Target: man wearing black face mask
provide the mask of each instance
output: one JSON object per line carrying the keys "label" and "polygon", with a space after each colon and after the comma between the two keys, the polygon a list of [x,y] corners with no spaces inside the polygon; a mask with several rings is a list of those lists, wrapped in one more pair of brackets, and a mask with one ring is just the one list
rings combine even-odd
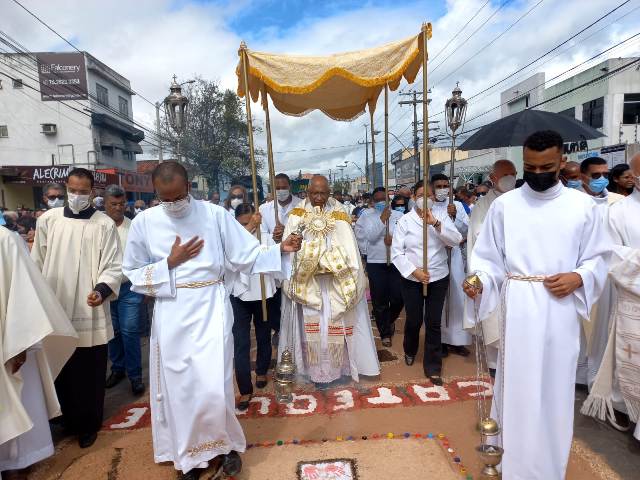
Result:
{"label": "man wearing black face mask", "polygon": [[[497,309],[500,313],[500,352],[496,377],[493,412],[502,428],[504,455],[502,463],[502,478],[564,479],[572,440],[576,369],[579,348],[580,318],[588,318],[592,306],[599,296],[607,277],[611,243],[598,210],[590,197],[572,189],[565,188],[558,179],[562,163],[563,138],[552,130],[533,133],[524,143],[523,158],[525,185],[502,195],[493,202],[471,255],[470,270],[478,276],[480,284],[464,283],[463,288],[468,296],[476,300],[476,321],[483,321]],[[551,459],[542,465],[539,458]]]}

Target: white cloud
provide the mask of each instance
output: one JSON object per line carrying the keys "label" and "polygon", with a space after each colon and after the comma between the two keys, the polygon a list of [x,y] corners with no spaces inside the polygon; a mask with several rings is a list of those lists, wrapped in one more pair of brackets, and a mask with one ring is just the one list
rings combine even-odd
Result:
{"label": "white cloud", "polygon": [[[166,95],[171,76],[175,73],[183,80],[195,75],[220,80],[224,87],[236,89],[235,69],[240,36],[229,26],[240,8],[252,8],[249,0],[228,5],[174,3],[167,0],[109,1],[68,0],[54,3],[43,0],[25,0],[25,4],[65,36],[131,80],[133,88],[154,101]],[[434,25],[430,51],[436,53],[482,4],[484,0],[448,0],[446,15],[434,20],[428,8],[402,3],[384,8],[368,6],[324,18],[307,17],[297,25],[282,31],[266,27],[258,32],[242,32],[250,47],[257,50],[309,54],[322,54],[371,47],[419,32],[421,21],[431,19]],[[466,97],[490,85],[562,41],[613,7],[610,0],[556,2],[546,0],[525,19],[492,46],[482,52],[458,72],[433,89],[431,113],[436,114],[458,80]],[[272,112],[274,148],[276,152],[352,144],[364,138],[363,123],[368,122],[368,114],[351,123],[333,122],[317,111],[301,118],[286,117]],[[469,116],[499,104],[499,92],[528,74],[544,70],[549,78],[629,35],[638,23],[639,16],[637,11],[586,40],[582,39],[636,6],[625,7],[581,36],[571,49],[539,68],[532,68],[470,104]],[[507,5],[481,30],[460,49],[455,47],[499,5],[494,3],[487,6],[451,46],[433,64],[448,59],[429,79],[432,86],[507,27],[536,2],[532,0],[520,0]],[[0,27],[32,50],[68,49],[62,42],[9,0],[0,0]],[[276,171],[325,171],[346,160],[364,165],[364,147],[276,154]],[[412,117],[410,107],[396,107],[396,94],[391,94],[391,131],[399,135],[407,129],[401,140],[411,143],[409,123]],[[143,124],[152,125],[154,114],[152,107],[139,99],[134,99],[134,114]],[[376,117],[376,128],[382,129],[381,99]],[[634,49],[613,53],[628,56],[637,51],[637,42]],[[259,122],[263,115],[254,103],[254,113]],[[378,144],[377,159],[383,159],[382,144]],[[353,166],[344,172],[353,176],[358,170]],[[264,134],[256,142],[264,146]],[[486,115],[483,122],[496,116]]]}

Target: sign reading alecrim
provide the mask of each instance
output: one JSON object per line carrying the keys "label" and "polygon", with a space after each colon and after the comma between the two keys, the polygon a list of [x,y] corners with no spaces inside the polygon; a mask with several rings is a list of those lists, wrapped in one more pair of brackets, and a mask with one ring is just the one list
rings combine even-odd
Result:
{"label": "sign reading alecrim", "polygon": [[87,80],[84,54],[80,53],[38,53],[36,56],[37,60],[42,101],[53,101],[82,100],[87,99]]}

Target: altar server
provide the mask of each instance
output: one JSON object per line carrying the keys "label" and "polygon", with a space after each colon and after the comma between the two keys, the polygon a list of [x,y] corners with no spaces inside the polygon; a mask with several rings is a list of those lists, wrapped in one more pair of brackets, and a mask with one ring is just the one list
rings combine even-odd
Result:
{"label": "altar server", "polygon": [[502,441],[505,453],[502,462],[503,479],[560,480],[565,478],[573,431],[575,374],[580,343],[580,318],[587,318],[604,285],[610,253],[608,236],[592,199],[578,191],[565,188],[559,180],[564,142],[558,133],[551,131],[533,133],[524,143],[524,186],[500,196],[493,202],[476,242],[469,268],[480,277],[482,286],[478,289],[465,284],[465,291],[471,298],[479,295],[478,316],[481,321],[497,309],[500,314],[500,352],[492,411],[502,428]]}

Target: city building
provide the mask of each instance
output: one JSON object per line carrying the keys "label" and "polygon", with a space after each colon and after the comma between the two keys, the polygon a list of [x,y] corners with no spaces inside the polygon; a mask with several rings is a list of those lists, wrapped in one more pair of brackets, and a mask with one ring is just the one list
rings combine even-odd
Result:
{"label": "city building", "polygon": [[86,52],[80,53],[63,53],[0,54],[0,205],[9,208],[25,207],[36,208],[40,206],[43,185],[50,182],[64,182],[70,167],[84,167],[96,172],[97,188],[110,183],[120,183],[123,174],[136,172],[136,154],[143,152],[139,144],[144,138],[144,132],[134,126],[132,107],[133,92],[127,79]]}
{"label": "city building", "polygon": [[[500,96],[501,118],[530,107],[571,116],[599,130],[606,136],[597,139],[565,143],[565,153],[569,160],[580,161],[589,156],[600,156],[608,160],[610,166],[626,161],[632,154],[640,150],[638,143],[640,111],[640,80],[639,65],[624,68],[637,58],[613,58],[602,62],[550,86],[546,86],[546,77],[544,72],[537,73],[503,91]],[[456,174],[473,171],[483,176],[488,173],[494,161],[504,158],[514,161],[518,170],[522,173],[522,148],[518,146],[469,152],[468,159],[456,165]]]}

